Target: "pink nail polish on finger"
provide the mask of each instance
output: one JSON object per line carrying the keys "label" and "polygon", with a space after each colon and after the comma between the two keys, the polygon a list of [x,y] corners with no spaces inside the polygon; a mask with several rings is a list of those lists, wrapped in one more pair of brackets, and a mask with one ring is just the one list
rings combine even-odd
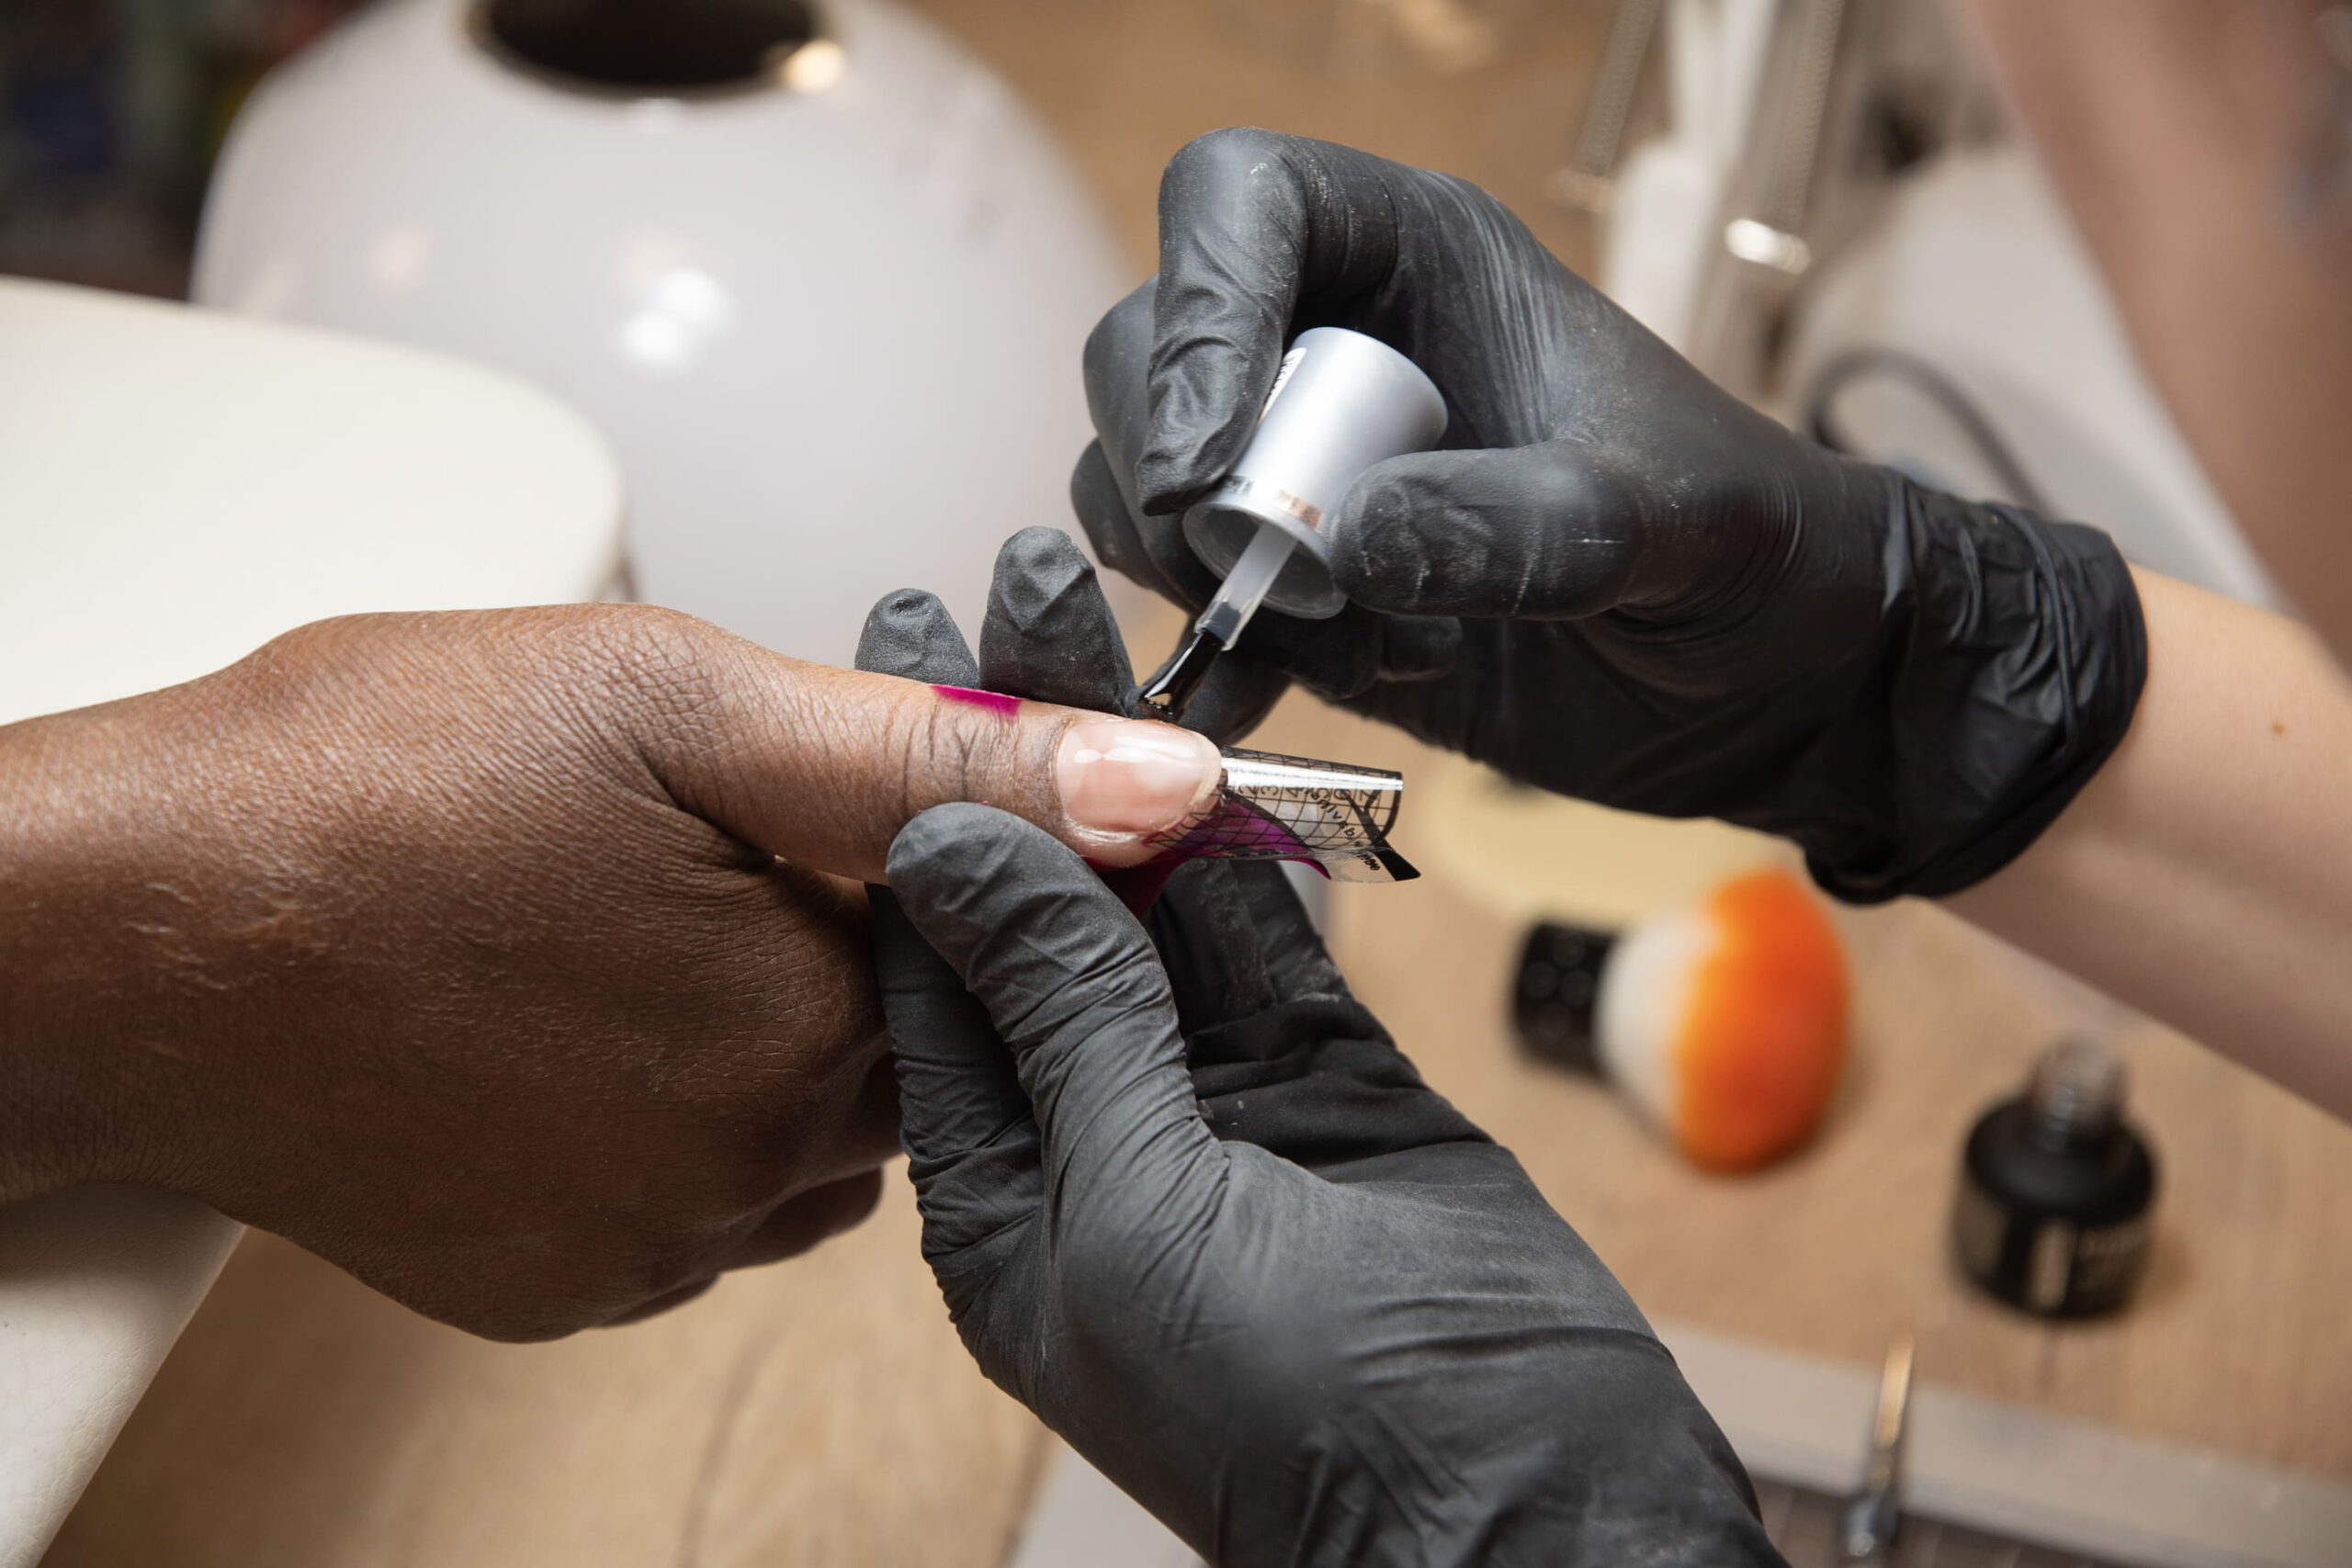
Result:
{"label": "pink nail polish on finger", "polygon": [[1002,694],[952,685],[933,683],[930,688],[944,700],[964,705],[978,707],[1008,721],[1016,716],[1021,699]]}

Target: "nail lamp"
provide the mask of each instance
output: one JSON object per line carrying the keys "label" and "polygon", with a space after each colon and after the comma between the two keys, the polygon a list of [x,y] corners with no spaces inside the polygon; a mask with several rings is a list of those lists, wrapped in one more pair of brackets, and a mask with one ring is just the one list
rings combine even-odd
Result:
{"label": "nail lamp", "polygon": [[1695,1164],[1713,1170],[1743,1171],[1767,1165],[1804,1143],[1816,1128],[1836,1087],[1846,1047],[1849,988],[1842,944],[1821,902],[1784,869],[1768,868],[1734,877],[1691,903],[1646,919],[1618,936],[1563,925],[1540,924],[1531,932],[1519,972],[1513,1011],[1521,1042],[1535,1055],[1600,1073]]}
{"label": "nail lamp", "polygon": [[881,0],[390,0],[352,18],[261,83],[232,128],[207,200],[193,286],[198,301],[249,315],[354,330],[449,350],[525,374],[584,412],[618,454],[628,491],[635,595],[694,612],[786,653],[846,664],[866,608],[892,588],[933,587],[976,626],[997,545],[1021,526],[1066,519],[1068,470],[1090,434],[1078,367],[1085,333],[1126,286],[1113,240],[1065,159],[1003,85],[933,27]]}

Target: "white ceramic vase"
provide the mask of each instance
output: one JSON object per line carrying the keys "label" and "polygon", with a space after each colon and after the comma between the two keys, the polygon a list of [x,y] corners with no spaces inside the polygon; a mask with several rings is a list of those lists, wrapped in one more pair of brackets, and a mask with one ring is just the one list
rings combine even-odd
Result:
{"label": "white ceramic vase", "polygon": [[865,612],[882,592],[910,584],[939,591],[975,636],[990,560],[1005,535],[1035,523],[1068,525],[1067,474],[1089,433],[1078,366],[1084,335],[1128,279],[1105,226],[1062,155],[1001,82],[932,27],[881,0],[820,0],[811,41],[775,52],[755,78],[705,89],[602,85],[540,69],[502,49],[481,0],[393,0],[362,13],[262,83],[232,130],[206,209],[194,285],[198,300],[248,314],[384,334],[472,355],[533,378],[581,409],[616,447],[627,483],[637,591],[796,655],[846,663]]}

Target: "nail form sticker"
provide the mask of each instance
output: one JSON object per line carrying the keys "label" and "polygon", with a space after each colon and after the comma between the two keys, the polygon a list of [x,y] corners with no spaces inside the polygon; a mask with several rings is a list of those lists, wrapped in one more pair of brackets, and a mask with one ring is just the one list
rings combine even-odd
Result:
{"label": "nail form sticker", "polygon": [[1155,838],[1165,862],[1200,858],[1298,861],[1314,865],[1329,877],[1349,882],[1390,883],[1414,879],[1420,874],[1386,842],[1401,805],[1403,775],[1393,772],[1238,749],[1225,749],[1223,786],[1217,802],[1205,813]]}

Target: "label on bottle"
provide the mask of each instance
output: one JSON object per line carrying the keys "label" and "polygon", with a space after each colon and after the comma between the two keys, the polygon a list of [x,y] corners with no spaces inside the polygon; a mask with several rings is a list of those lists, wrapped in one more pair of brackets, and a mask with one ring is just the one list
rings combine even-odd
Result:
{"label": "label on bottle", "polygon": [[1952,1233],[1956,1254],[1964,1269],[1985,1288],[2031,1312],[2047,1314],[2098,1312],[2120,1303],[2134,1284],[2144,1261],[2151,1229],[2146,1215],[2105,1226],[2082,1226],[2062,1219],[2034,1216],[2007,1210],[1972,1179],[1963,1180],[1955,1204]]}
{"label": "label on bottle", "polygon": [[2073,1282],[2078,1227],[2061,1220],[2041,1221],[2033,1230],[2028,1247],[2028,1258],[2023,1288],[2024,1304],[2032,1311],[2052,1314],[2064,1309]]}
{"label": "label on bottle", "polygon": [[2117,1303],[2129,1292],[2142,1269],[2149,1244],[2150,1227],[2147,1218],[2143,1216],[2117,1224],[2079,1230],[2073,1240],[2069,1304],[2076,1310],[2091,1310]]}

